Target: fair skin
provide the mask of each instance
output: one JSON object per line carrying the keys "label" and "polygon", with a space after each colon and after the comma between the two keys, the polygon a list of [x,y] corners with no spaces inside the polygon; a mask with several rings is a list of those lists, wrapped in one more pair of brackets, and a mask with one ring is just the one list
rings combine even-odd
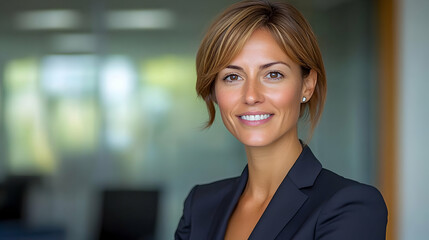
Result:
{"label": "fair skin", "polygon": [[306,97],[307,101],[311,98],[317,81],[317,74],[312,69],[309,75],[303,78],[299,65],[291,60],[282,50],[270,33],[264,29],[258,29],[253,33],[240,52],[225,69],[219,72],[215,84],[215,95],[222,119],[227,129],[239,140],[245,145],[248,162],[249,177],[246,186],[236,207],[229,221],[225,239],[247,239],[268,205],[278,187],[302,151],[297,132],[297,124],[299,117],[302,98]]}

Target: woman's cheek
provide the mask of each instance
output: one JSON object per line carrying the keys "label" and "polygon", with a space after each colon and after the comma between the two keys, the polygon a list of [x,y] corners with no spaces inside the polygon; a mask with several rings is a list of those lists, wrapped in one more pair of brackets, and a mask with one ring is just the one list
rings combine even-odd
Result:
{"label": "woman's cheek", "polygon": [[275,105],[282,106],[290,106],[295,104],[296,102],[298,106],[299,104],[297,100],[299,98],[297,94],[298,91],[294,91],[296,90],[285,88],[287,89],[278,89],[275,91],[269,94],[271,100],[277,104]]}
{"label": "woman's cheek", "polygon": [[225,112],[231,111],[231,110],[234,106],[237,103],[234,103],[236,98],[237,98],[237,94],[235,91],[231,90],[228,90],[220,87],[216,89],[216,97],[217,103],[219,107],[220,111]]}
{"label": "woman's cheek", "polygon": [[235,91],[231,89],[227,89],[219,88],[216,93],[217,102],[221,116],[222,119],[224,124],[227,128],[228,130],[232,131],[232,129],[234,125],[234,117],[236,113],[234,113],[234,111],[239,103],[239,94]]}

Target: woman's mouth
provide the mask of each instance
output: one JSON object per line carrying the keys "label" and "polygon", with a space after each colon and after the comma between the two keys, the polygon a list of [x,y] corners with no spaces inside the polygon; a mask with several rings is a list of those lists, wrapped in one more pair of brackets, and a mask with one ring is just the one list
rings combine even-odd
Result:
{"label": "woman's mouth", "polygon": [[243,114],[238,116],[238,117],[241,122],[246,125],[251,126],[256,126],[261,125],[267,122],[271,119],[274,114],[264,113],[247,113]]}
{"label": "woman's mouth", "polygon": [[239,117],[242,119],[248,121],[256,121],[268,119],[272,114],[260,114],[256,115],[243,115]]}

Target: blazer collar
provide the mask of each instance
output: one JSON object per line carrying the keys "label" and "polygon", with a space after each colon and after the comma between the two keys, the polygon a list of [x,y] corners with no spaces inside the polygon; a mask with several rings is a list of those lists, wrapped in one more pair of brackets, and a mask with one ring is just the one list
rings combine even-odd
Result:
{"label": "blazer collar", "polygon": [[314,183],[322,168],[321,164],[314,155],[310,149],[307,145],[305,145],[300,155],[287,175],[289,176],[299,189],[307,187],[313,186]]}
{"label": "blazer collar", "polygon": [[[321,163],[317,160],[308,146],[304,146],[300,155],[280,185],[248,239],[274,239],[282,229],[286,226],[308,198],[300,189],[312,186],[316,179],[322,168]],[[241,175],[231,186],[231,190],[226,195],[222,201],[217,212],[213,219],[213,223],[209,236],[214,236],[213,239],[220,240],[224,238],[228,222],[246,185],[248,177],[248,167],[246,166]]]}

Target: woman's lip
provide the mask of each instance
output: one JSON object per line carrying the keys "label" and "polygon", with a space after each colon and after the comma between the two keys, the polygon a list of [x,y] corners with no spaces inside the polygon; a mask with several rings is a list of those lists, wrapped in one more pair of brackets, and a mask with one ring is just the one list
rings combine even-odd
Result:
{"label": "woman's lip", "polygon": [[240,116],[239,117],[241,116],[248,115],[263,115],[267,114],[274,115],[273,113],[258,111],[256,112],[248,112],[242,113],[236,116]]}

